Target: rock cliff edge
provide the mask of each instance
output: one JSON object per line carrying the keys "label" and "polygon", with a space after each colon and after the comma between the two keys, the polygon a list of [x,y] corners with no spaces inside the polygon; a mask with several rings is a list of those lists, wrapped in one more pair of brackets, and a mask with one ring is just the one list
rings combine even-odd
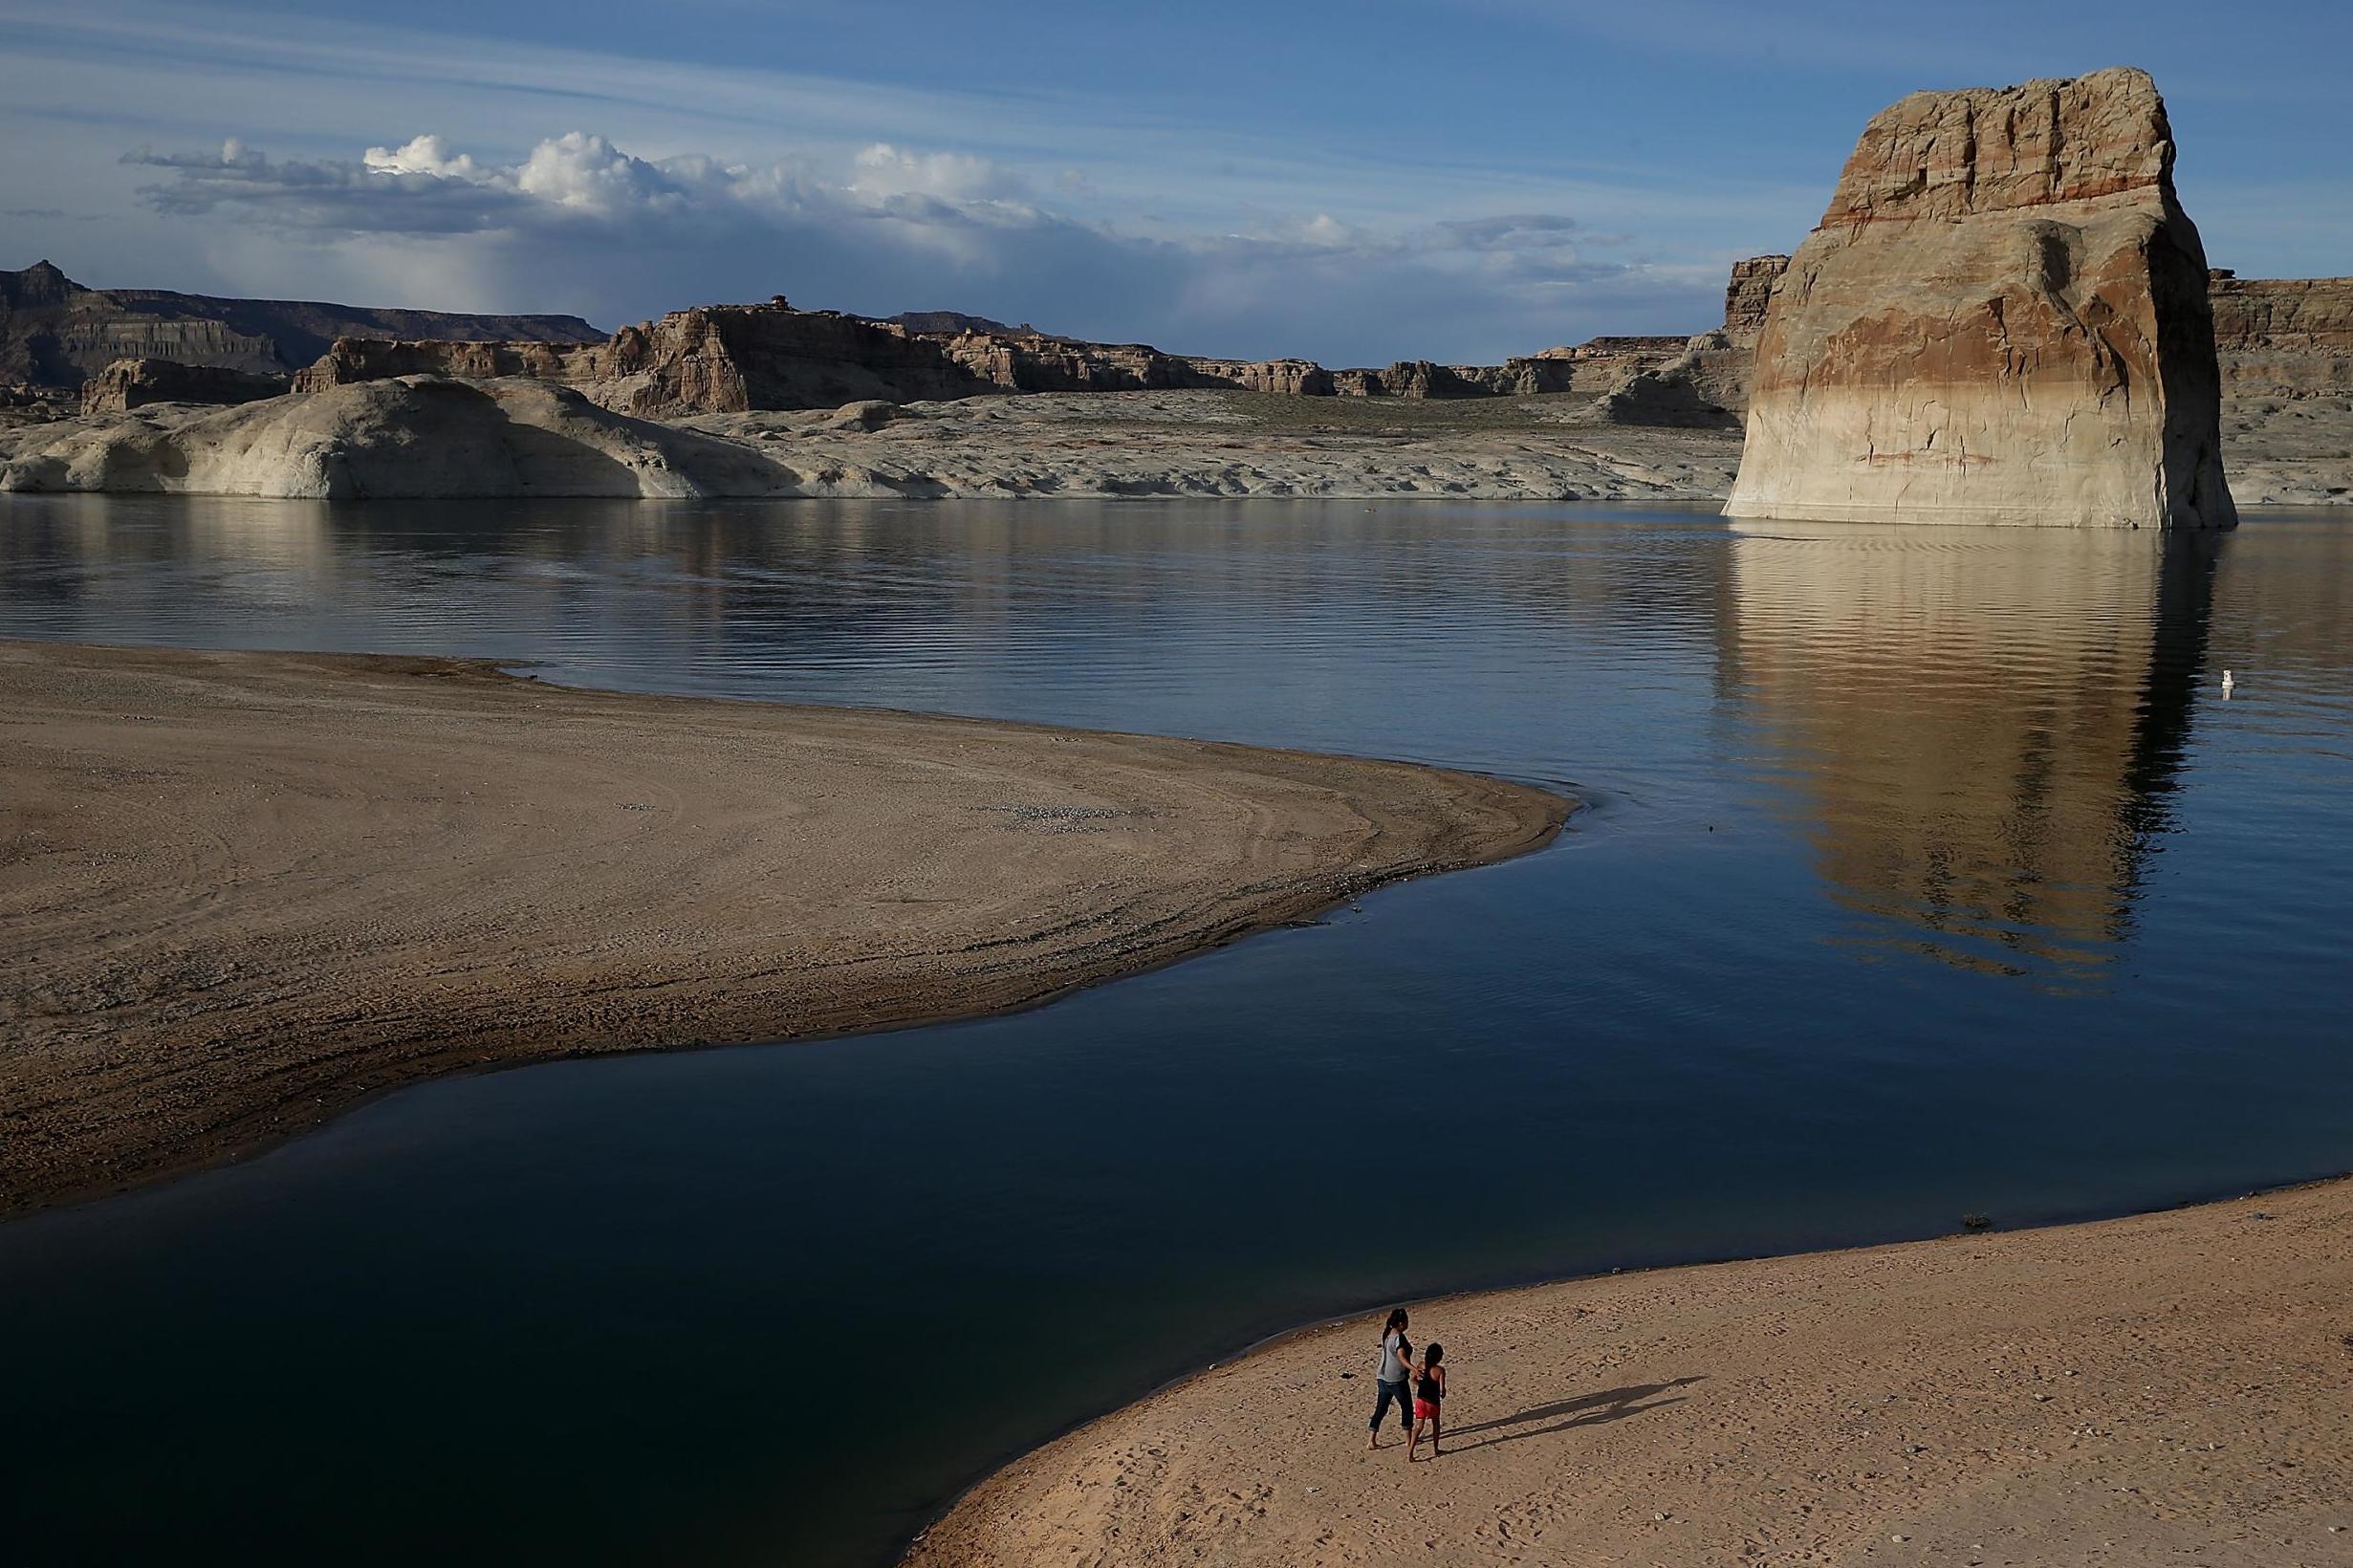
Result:
{"label": "rock cliff edge", "polygon": [[2146,73],[2114,68],[2077,78],[1911,96],[1874,117],[1847,163],[1825,215],[1773,291],[1757,344],[1742,467],[1726,512],[1748,517],[2135,527],[2231,527],[2236,516],[2220,463],[2220,384],[2203,245],[2171,187],[2174,147],[2162,98]]}

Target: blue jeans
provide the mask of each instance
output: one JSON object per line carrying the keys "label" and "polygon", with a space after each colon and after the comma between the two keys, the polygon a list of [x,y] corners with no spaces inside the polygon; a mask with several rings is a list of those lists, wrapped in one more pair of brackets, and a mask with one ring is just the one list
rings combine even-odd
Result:
{"label": "blue jeans", "polygon": [[1410,1399],[1407,1381],[1391,1382],[1376,1379],[1377,1391],[1377,1405],[1367,1428],[1376,1432],[1393,1399],[1397,1405],[1401,1429],[1410,1434],[1412,1423]]}

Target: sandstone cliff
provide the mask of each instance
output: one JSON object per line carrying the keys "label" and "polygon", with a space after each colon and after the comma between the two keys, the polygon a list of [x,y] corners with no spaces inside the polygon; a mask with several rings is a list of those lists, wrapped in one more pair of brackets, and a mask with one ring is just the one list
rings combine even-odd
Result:
{"label": "sandstone cliff", "polygon": [[1767,254],[1734,261],[1727,286],[1723,334],[1735,345],[1753,347],[1763,329],[1775,286],[1789,268],[1791,257],[1783,254]]}
{"label": "sandstone cliff", "polygon": [[2295,398],[2353,395],[2353,277],[2307,279],[2242,279],[2228,270],[2212,272],[2210,289],[2217,350],[2226,388],[2234,394]]}
{"label": "sandstone cliff", "polygon": [[556,316],[489,316],[347,306],[321,302],[231,299],[151,290],[85,289],[46,261],[20,272],[0,272],[0,382],[73,389],[120,359],[149,359],[265,375],[286,376],[316,359],[340,336],[582,342],[601,340],[602,335],[578,317]]}
{"label": "sandstone cliff", "polygon": [[1316,397],[1336,395],[1333,374],[1312,360],[1293,359],[1253,361],[1195,358],[1188,361],[1209,385],[1229,385],[1244,390],[1276,395]]}
{"label": "sandstone cliff", "polygon": [[2236,520],[2220,464],[2219,382],[2203,246],[2172,192],[2173,144],[2162,99],[2146,73],[2119,69],[2006,89],[1914,94],[1873,119],[1849,160],[1824,217],[1776,288],[1758,342],[1743,467],[1727,512],[1734,516],[2222,528]]}

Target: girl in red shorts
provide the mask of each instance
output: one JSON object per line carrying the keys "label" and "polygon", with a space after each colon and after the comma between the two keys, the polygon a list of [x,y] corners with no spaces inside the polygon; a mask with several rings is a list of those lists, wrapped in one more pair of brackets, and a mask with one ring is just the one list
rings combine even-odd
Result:
{"label": "girl in red shorts", "polygon": [[1433,1459],[1440,1453],[1441,1409],[1446,1390],[1446,1373],[1441,1363],[1444,1354],[1443,1345],[1434,1342],[1428,1345],[1419,1365],[1415,1383],[1414,1424],[1408,1444],[1407,1461],[1412,1462],[1426,1422],[1428,1428]]}

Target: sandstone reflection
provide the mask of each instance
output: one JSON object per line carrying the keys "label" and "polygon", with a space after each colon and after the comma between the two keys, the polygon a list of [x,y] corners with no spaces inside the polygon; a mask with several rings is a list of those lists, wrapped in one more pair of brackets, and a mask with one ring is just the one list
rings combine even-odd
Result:
{"label": "sandstone reflection", "polygon": [[1833,897],[1867,918],[1862,940],[1911,947],[1958,964],[2018,974],[2102,963],[2129,933],[2136,892],[2155,838],[2164,833],[2204,656],[2220,538],[2061,531],[1920,531],[1864,526],[1754,523],[1736,529],[1726,658],[1769,760],[1782,773]]}

